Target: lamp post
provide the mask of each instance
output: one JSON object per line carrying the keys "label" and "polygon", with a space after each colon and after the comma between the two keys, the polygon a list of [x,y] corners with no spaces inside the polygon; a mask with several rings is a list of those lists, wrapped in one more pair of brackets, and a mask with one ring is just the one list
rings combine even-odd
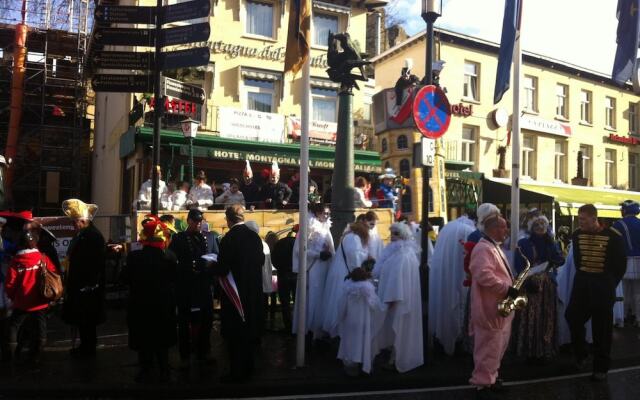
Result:
{"label": "lamp post", "polygon": [[[422,166],[422,205],[421,266],[420,268],[421,276],[423,311],[423,350],[426,358],[428,346],[428,303],[429,299],[428,258],[428,243],[429,239],[427,230],[428,226],[430,182],[432,167],[428,166]],[[442,13],[442,0],[422,0],[422,10],[421,15],[427,25],[426,34],[426,45],[425,76],[422,83],[426,85],[433,85],[434,36],[433,27],[436,20]]]}
{"label": "lamp post", "polygon": [[190,118],[181,121],[181,126],[184,137],[189,140],[189,181],[190,187],[193,186],[194,169],[193,152],[193,141],[196,137],[198,127],[200,123],[197,121]]}

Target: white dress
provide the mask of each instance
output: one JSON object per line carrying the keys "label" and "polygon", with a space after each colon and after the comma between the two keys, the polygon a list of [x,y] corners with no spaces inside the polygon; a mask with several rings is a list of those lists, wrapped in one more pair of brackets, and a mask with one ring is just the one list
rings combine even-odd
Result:
{"label": "white dress", "polygon": [[[141,185],[138,195],[138,202],[140,209],[144,210],[148,210],[151,208],[152,194],[152,181],[153,180],[149,179]],[[164,181],[159,180],[158,194],[159,208],[163,210],[169,209],[170,201],[169,197],[170,195],[168,189]]]}
{"label": "white dress", "polygon": [[430,270],[429,275],[429,338],[435,337],[442,345],[446,354],[450,355],[454,353],[456,341],[463,339],[465,311],[468,292],[468,287],[462,286],[465,278],[464,265],[464,250],[463,245],[469,234],[475,230],[472,221],[466,217],[460,217],[444,226],[438,236],[433,254],[429,259]]}
{"label": "white dress", "polygon": [[420,287],[419,261],[416,256],[414,239],[398,240],[390,243],[384,250],[374,269],[373,275],[379,279],[378,290],[378,295],[383,305],[383,309],[385,313],[383,325],[379,333],[377,341],[380,348],[393,347],[396,369],[400,372],[405,372],[421,366],[424,362],[423,357],[422,306]]}
{"label": "white dress", "polygon": [[345,278],[354,268],[360,267],[367,258],[368,253],[366,247],[363,247],[360,237],[354,233],[348,232],[344,236],[340,245],[336,251],[327,275],[325,285],[323,297],[323,318],[322,329],[332,337],[338,336],[337,324],[338,320],[338,300],[342,292],[344,286]]}
{"label": "white dress", "polygon": [[[335,254],[332,236],[330,231],[331,223],[330,221],[323,223],[312,216],[309,220],[309,240],[307,246],[307,291],[306,314],[305,324],[308,332],[313,332],[315,339],[323,335],[322,327],[323,319],[323,296],[327,273],[332,262],[332,257],[324,261],[320,260],[320,253],[325,250]],[[293,253],[292,266],[293,273],[299,273],[299,237],[296,237]],[[296,300],[294,307],[294,311],[292,329],[292,333],[297,333],[298,310],[299,304]],[[297,293],[301,293],[299,289],[297,286]]]}
{"label": "white dress", "polygon": [[186,209],[187,195],[186,191],[180,190],[176,190],[171,194],[170,199],[170,210],[175,211],[184,210]]}
{"label": "white dress", "polygon": [[368,256],[376,260],[379,258],[382,251],[384,247],[384,244],[377,230],[377,227],[373,227],[375,228],[369,230],[369,237],[367,245],[368,251]]}
{"label": "white dress", "polygon": [[338,331],[340,338],[340,344],[337,357],[347,364],[354,363],[361,363],[363,372],[370,373],[373,360],[377,353],[377,346],[374,342],[379,324],[379,320],[381,313],[381,305],[372,283],[368,280],[355,282],[348,280],[344,284],[344,288],[338,302]]}
{"label": "white dress", "polygon": [[190,191],[188,197],[197,208],[201,211],[205,211],[209,207],[213,205],[213,194],[212,190],[210,186],[206,184],[202,184],[201,186],[193,186]]}

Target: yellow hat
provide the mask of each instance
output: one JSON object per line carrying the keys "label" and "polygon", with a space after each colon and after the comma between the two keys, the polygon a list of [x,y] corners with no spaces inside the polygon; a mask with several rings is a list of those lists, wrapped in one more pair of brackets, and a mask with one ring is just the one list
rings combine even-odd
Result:
{"label": "yellow hat", "polygon": [[73,219],[77,219],[84,218],[91,220],[93,219],[98,209],[98,206],[94,204],[88,204],[78,199],[69,199],[62,202],[62,209],[65,214],[69,217]]}

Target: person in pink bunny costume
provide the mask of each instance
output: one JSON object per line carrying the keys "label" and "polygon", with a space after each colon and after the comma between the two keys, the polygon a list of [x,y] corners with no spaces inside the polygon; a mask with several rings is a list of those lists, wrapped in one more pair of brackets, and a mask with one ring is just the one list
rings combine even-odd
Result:
{"label": "person in pink bunny costume", "polygon": [[479,218],[478,225],[483,236],[471,253],[470,268],[472,279],[470,305],[470,335],[474,337],[474,369],[469,382],[478,389],[477,395],[478,399],[490,399],[495,397],[494,392],[501,388],[501,380],[497,379],[501,360],[509,341],[513,316],[503,317],[498,314],[498,303],[508,296],[518,294],[518,290],[513,287],[513,277],[507,259],[500,246],[508,234],[507,222],[500,214],[498,209],[494,206],[491,211]]}

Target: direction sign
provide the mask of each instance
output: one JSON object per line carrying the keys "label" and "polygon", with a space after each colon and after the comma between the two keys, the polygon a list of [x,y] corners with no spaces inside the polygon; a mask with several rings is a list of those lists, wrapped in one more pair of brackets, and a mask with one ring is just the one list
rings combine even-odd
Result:
{"label": "direction sign", "polygon": [[96,23],[138,23],[153,24],[155,21],[155,14],[156,7],[129,6],[109,5],[100,5],[96,7],[95,14]]}
{"label": "direction sign", "polygon": [[210,30],[209,22],[194,24],[165,29],[162,30],[162,46],[168,46],[209,40]]}
{"label": "direction sign", "polygon": [[424,137],[434,139],[441,137],[447,131],[451,118],[451,111],[449,102],[444,92],[439,88],[433,85],[428,85],[421,88],[416,95],[413,104],[413,115],[416,126],[420,131]]}
{"label": "direction sign", "polygon": [[427,166],[434,167],[435,151],[435,139],[422,138],[421,143],[421,151],[422,155],[421,160],[422,166]]}
{"label": "direction sign", "polygon": [[151,92],[153,89],[153,79],[152,75],[125,75],[103,74],[96,74],[92,80],[92,86],[94,91],[99,92]]}
{"label": "direction sign", "polygon": [[194,48],[183,50],[168,52],[163,52],[161,55],[161,64],[163,69],[172,69],[190,67],[204,65],[208,64],[210,57],[210,49],[207,47],[200,47],[198,48]]}
{"label": "direction sign", "polygon": [[205,96],[204,89],[197,86],[187,84],[183,82],[171,78],[165,77],[163,79],[163,92],[164,96],[169,96],[188,101],[199,104],[203,104],[205,101]]}
{"label": "direction sign", "polygon": [[118,45],[141,46],[147,46],[152,47],[154,44],[155,32],[151,29],[119,28],[98,28],[94,36],[97,42],[104,45]]}
{"label": "direction sign", "polygon": [[208,16],[210,12],[210,0],[195,0],[193,1],[185,2],[162,7],[161,15],[160,19],[163,24],[174,22],[194,19]]}
{"label": "direction sign", "polygon": [[96,68],[138,70],[147,70],[153,68],[153,64],[155,59],[153,52],[138,52],[106,51],[100,51],[92,60]]}

